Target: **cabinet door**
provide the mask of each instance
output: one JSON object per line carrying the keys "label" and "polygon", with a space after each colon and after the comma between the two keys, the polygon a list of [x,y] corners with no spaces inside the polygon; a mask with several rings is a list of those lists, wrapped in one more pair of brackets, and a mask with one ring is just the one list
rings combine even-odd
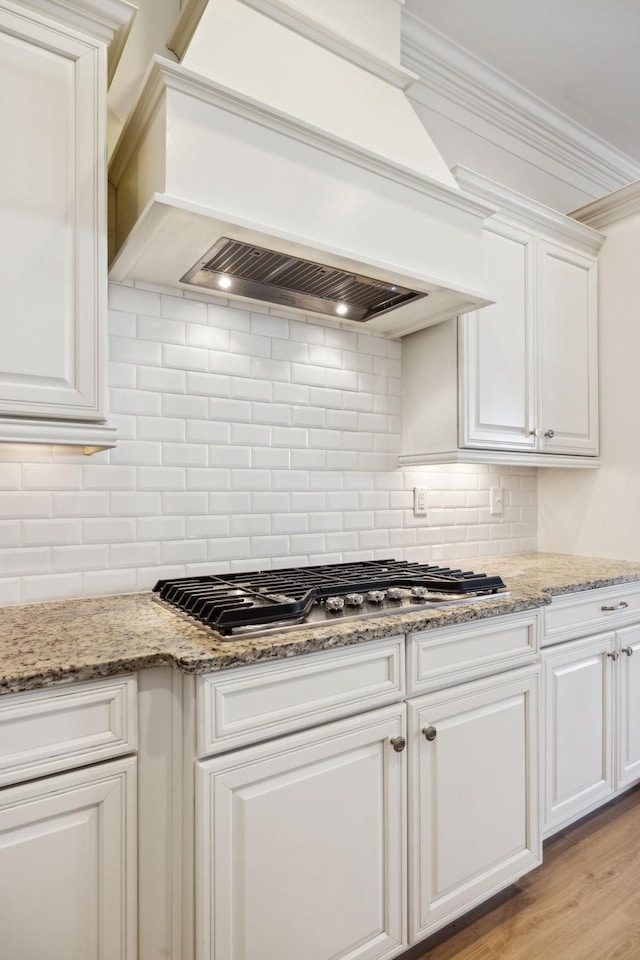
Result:
{"label": "cabinet door", "polygon": [[106,70],[106,50],[101,46],[47,22],[31,12],[21,12],[0,2],[0,126],[4,135],[0,159],[0,315],[0,414],[14,416],[96,419],[100,417],[97,361],[98,321],[103,312],[106,283],[103,240],[105,159],[100,78]]}
{"label": "cabinet door", "polygon": [[405,706],[401,704],[244,750],[198,764],[196,822],[197,960],[366,960],[394,956],[406,941],[404,932],[405,752],[396,752],[390,740],[403,735]]}
{"label": "cabinet door", "polygon": [[617,788],[626,787],[640,778],[640,626],[635,626],[618,631],[617,636],[620,655],[617,665],[619,700],[619,719]]}
{"label": "cabinet door", "polygon": [[545,834],[549,834],[566,825],[607,799],[614,791],[612,752],[613,724],[613,673],[614,633],[606,634],[562,644],[543,652],[543,673],[545,712],[546,781],[545,792]]}
{"label": "cabinet door", "polygon": [[538,424],[541,436],[541,448],[544,452],[592,455],[598,454],[597,339],[597,263],[595,259],[555,243],[540,241],[540,289],[538,310],[540,399]]}
{"label": "cabinet door", "polygon": [[67,960],[133,960],[137,953],[135,938],[136,894],[135,865],[135,758],[131,758],[0,790],[0,952],[4,958]]}
{"label": "cabinet door", "polygon": [[415,700],[410,707],[409,725],[411,746],[409,825],[410,942],[415,942],[495,893],[541,862],[542,853],[539,827],[537,738],[538,716],[538,668],[527,668],[468,684]]}
{"label": "cabinet door", "polygon": [[496,302],[461,319],[461,404],[460,445],[466,447],[535,450],[536,440],[532,433],[535,414],[535,390],[533,282],[533,235],[511,225],[490,222],[484,233],[484,284],[489,294]]}

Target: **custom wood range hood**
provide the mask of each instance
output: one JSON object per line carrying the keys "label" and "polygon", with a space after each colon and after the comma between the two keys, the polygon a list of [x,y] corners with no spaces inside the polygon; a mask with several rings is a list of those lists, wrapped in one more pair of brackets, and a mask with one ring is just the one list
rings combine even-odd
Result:
{"label": "custom wood range hood", "polygon": [[460,190],[404,93],[416,77],[399,64],[401,0],[243,0],[189,0],[168,43],[180,62],[155,56],[113,154],[109,177],[117,192],[114,254],[110,276],[114,280],[138,279],[277,305],[396,337],[487,303],[482,286],[482,223],[494,210]]}

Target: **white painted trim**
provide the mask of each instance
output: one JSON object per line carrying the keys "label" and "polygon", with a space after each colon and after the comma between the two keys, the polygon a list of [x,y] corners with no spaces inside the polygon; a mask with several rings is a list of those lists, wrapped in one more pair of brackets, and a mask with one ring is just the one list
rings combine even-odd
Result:
{"label": "white painted trim", "polygon": [[[304,37],[399,88],[404,91],[418,80],[418,75],[397,63],[379,56],[338,34],[328,26],[308,16],[284,0],[240,0],[244,4]],[[188,0],[183,7],[167,45],[180,59],[184,56],[209,0]]]}
{"label": "white painted trim", "polygon": [[622,188],[572,212],[571,216],[575,219],[598,229],[602,228],[633,215],[640,213],[640,179]]}
{"label": "white painted trim", "polygon": [[147,125],[161,104],[166,89],[174,90],[228,111],[266,128],[351,163],[478,217],[484,219],[495,212],[495,206],[468,195],[462,190],[454,189],[414,170],[344,140],[275,108],[268,107],[264,104],[159,56],[154,56],[142,86],[142,94],[127,121],[114,151],[108,176],[117,188],[123,172],[142,137]]}
{"label": "white painted trim", "polygon": [[124,47],[137,7],[126,0],[22,0],[22,7],[27,6],[57,22],[78,30],[94,39],[102,42],[110,47],[108,57],[108,79],[111,81]]}
{"label": "white painted trim", "polygon": [[406,11],[403,15],[402,60],[420,75],[421,80],[411,92],[411,97],[433,109],[430,94],[434,93],[455,106],[457,112],[465,111],[554,162],[573,174],[572,184],[594,195],[614,190],[640,177],[640,163],[623,153],[438,32]]}
{"label": "white painted trim", "polygon": [[417,74],[392,61],[377,55],[340,35],[329,27],[312,18],[307,16],[284,0],[240,0],[245,4],[262,13],[302,36],[319,44],[326,49],[401,89],[405,90],[419,79]]}
{"label": "white painted trim", "polygon": [[24,443],[28,444],[39,443],[57,445],[70,445],[83,447],[83,453],[92,453],[116,446],[116,429],[105,423],[65,422],[58,420],[33,420],[25,418],[14,418],[0,417],[0,443]]}
{"label": "white painted trim", "polygon": [[504,214],[517,217],[517,221],[520,226],[526,225],[540,234],[564,243],[577,244],[581,252],[589,252],[596,257],[605,239],[604,235],[549,207],[462,166],[457,166],[452,169],[452,173],[463,190],[483,201],[493,204],[499,208],[498,216]]}
{"label": "white painted trim", "polygon": [[601,465],[599,457],[576,455],[563,455],[528,452],[487,450],[457,449],[435,453],[401,454],[398,458],[398,466],[403,467],[410,467],[433,464],[460,463],[509,465],[533,467],[597,468]]}

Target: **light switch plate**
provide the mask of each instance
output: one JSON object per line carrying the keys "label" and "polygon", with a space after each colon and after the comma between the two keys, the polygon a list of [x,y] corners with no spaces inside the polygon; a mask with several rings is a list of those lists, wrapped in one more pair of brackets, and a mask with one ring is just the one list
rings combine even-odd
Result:
{"label": "light switch plate", "polygon": [[502,515],[504,508],[504,497],[503,488],[499,487],[490,487],[490,515]]}

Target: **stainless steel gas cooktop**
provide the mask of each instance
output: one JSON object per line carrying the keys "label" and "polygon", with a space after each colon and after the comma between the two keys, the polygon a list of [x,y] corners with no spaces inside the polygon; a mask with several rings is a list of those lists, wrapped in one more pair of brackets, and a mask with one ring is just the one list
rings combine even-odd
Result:
{"label": "stainless steel gas cooktop", "polygon": [[181,613],[225,636],[258,635],[272,631],[342,622],[480,600],[492,595],[508,596],[503,580],[498,576],[395,560],[382,560],[241,573],[234,573],[159,581],[154,588],[159,600]]}

